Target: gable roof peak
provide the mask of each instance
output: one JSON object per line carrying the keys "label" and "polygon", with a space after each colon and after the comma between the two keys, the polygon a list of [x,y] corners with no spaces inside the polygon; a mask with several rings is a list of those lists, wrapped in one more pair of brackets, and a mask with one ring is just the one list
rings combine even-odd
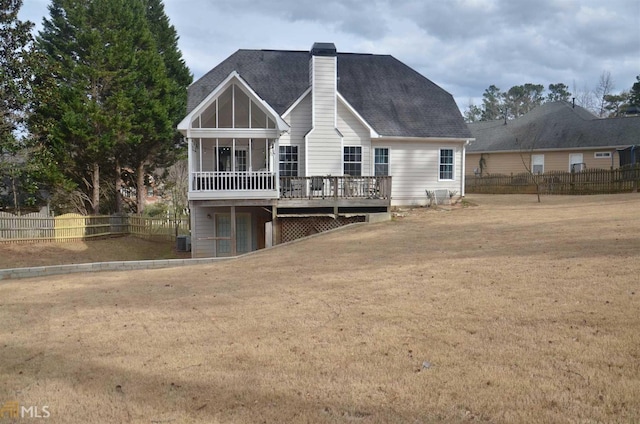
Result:
{"label": "gable roof peak", "polygon": [[[336,52],[332,59],[336,60],[337,91],[352,108],[381,136],[396,137],[427,137],[470,138],[471,135],[451,94],[391,55]],[[234,70],[260,99],[264,100],[281,116],[310,88],[309,67],[310,50],[302,51],[240,49],[192,84],[188,90],[188,113],[198,106]],[[315,47],[326,47],[331,51],[336,47],[331,43],[315,43]]]}

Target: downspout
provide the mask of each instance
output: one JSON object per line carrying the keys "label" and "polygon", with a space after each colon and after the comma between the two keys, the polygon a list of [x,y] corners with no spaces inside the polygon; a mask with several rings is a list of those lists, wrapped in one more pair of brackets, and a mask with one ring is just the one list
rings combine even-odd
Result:
{"label": "downspout", "polygon": [[466,176],[465,172],[466,154],[466,146],[470,144],[470,140],[466,140],[462,147],[462,156],[461,177],[461,197],[465,197],[465,184]]}
{"label": "downspout", "polygon": [[188,186],[188,193],[191,192],[191,176],[193,171],[192,162],[193,159],[192,154],[192,150],[193,146],[192,143],[192,139],[189,137],[187,137],[188,157],[188,162],[187,166],[188,170],[188,176],[187,174],[188,182],[187,180]]}
{"label": "downspout", "polygon": [[613,170],[615,165],[614,164],[615,154],[617,150],[613,150],[615,151],[612,151],[611,158],[611,169]]}

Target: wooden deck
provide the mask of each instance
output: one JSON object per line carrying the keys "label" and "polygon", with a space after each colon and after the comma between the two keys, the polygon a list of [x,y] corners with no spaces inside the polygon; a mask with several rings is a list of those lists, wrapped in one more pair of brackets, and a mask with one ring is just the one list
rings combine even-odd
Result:
{"label": "wooden deck", "polygon": [[361,177],[339,176],[280,177],[278,186],[275,185],[275,174],[266,172],[248,173],[234,173],[200,172],[193,173],[189,196],[190,200],[200,200],[212,205],[235,204],[256,205],[262,199],[269,204],[275,201],[278,207],[293,208],[326,208],[391,207],[391,176],[376,177],[366,176]]}
{"label": "wooden deck", "polygon": [[314,176],[310,177],[280,177],[280,195],[278,199],[278,207],[302,207],[307,208],[322,207],[389,207],[391,199],[391,177],[372,177],[368,176],[356,177]]}

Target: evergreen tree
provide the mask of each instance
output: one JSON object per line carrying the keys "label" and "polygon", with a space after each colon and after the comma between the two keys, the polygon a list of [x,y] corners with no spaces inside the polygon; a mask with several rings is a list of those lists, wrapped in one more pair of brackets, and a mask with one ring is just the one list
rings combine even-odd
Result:
{"label": "evergreen tree", "polygon": [[631,105],[635,105],[636,107],[640,107],[640,76],[639,74],[636,78],[636,82],[632,85],[632,87],[630,91],[629,104]]}
{"label": "evergreen tree", "polygon": [[19,21],[17,16],[23,0],[0,0],[0,142],[0,146],[4,146],[8,143],[15,143],[15,132],[19,131],[24,122],[25,115],[29,99],[29,88],[30,72],[28,59],[29,51],[33,41],[30,33],[33,23]]}
{"label": "evergreen tree", "polygon": [[482,109],[474,104],[470,98],[468,106],[463,113],[463,115],[465,122],[470,123],[479,121],[482,117]]}
{"label": "evergreen tree", "polygon": [[560,101],[569,101],[572,94],[568,91],[569,87],[563,83],[557,83],[555,84],[549,84],[548,89],[549,93],[547,95],[547,102]]}
{"label": "evergreen tree", "polygon": [[487,88],[483,94],[483,102],[482,121],[489,121],[493,120],[500,119],[504,116],[503,105],[503,94],[497,86],[492,85]]}
{"label": "evergreen tree", "polygon": [[[175,143],[175,125],[171,118],[172,112],[180,107],[182,114],[186,100],[186,85],[180,86],[185,95],[182,101],[178,81],[169,78],[165,61],[173,63],[176,57],[180,60],[179,50],[172,56],[166,52],[177,45],[177,35],[166,19],[166,26],[173,31],[174,43],[159,49],[148,18],[147,0],[53,0],[50,8],[50,18],[46,19],[37,44],[48,58],[46,69],[40,76],[43,98],[39,101],[34,126],[39,130],[40,140],[50,153],[50,161],[57,169],[57,177],[81,190],[92,213],[100,213],[101,186],[115,187],[108,181],[115,181],[116,210],[122,208],[119,196],[121,167],[130,166],[138,170],[139,196],[144,194],[144,165],[156,166],[158,161],[164,159]],[[155,2],[155,10],[162,10],[161,3]]]}
{"label": "evergreen tree", "polygon": [[32,71],[35,61],[32,51],[33,39],[31,32],[32,22],[23,22],[18,19],[18,13],[22,5],[22,0],[0,0],[0,192],[7,195],[0,197],[0,207],[10,205],[16,213],[19,213],[21,205],[34,203],[37,197],[38,183],[36,182],[38,170],[31,161],[31,149],[25,124],[28,116],[32,97]]}
{"label": "evergreen tree", "polygon": [[537,84],[525,83],[527,84],[511,87],[504,95],[505,108],[510,118],[516,118],[525,114],[543,102],[544,98],[542,94],[545,86]]}
{"label": "evergreen tree", "polygon": [[[147,82],[146,101],[156,105],[155,114],[145,117],[145,111],[141,110],[142,114],[138,133],[140,137],[131,149],[130,162],[135,171],[137,191],[137,212],[142,213],[144,209],[144,176],[158,167],[166,168],[177,160],[183,146],[181,142],[182,137],[175,128],[183,117],[187,100],[187,88],[192,81],[192,76],[182,57],[178,44],[178,36],[176,30],[170,23],[161,0],[143,0],[147,22],[158,53],[162,60],[167,79],[161,83],[152,80]],[[159,63],[148,62],[147,76],[161,71]]]}
{"label": "evergreen tree", "polygon": [[43,29],[38,39],[38,43],[47,60],[47,65],[40,76],[43,81],[41,92],[48,97],[46,101],[38,101],[33,125],[41,136],[41,141],[58,167],[59,175],[79,188],[84,194],[90,210],[96,214],[100,212],[100,200],[101,168],[108,163],[114,144],[114,128],[109,111],[109,91],[112,87],[116,74],[109,69],[108,46],[102,36],[112,33],[98,20],[104,18],[106,5],[95,2],[81,4],[73,0],[53,0],[50,6],[50,19],[45,19]]}
{"label": "evergreen tree", "polygon": [[626,110],[628,106],[628,102],[630,97],[630,93],[626,91],[623,91],[618,94],[613,94],[605,95],[604,99],[605,101],[604,109],[608,112],[607,117],[615,117],[622,116]]}

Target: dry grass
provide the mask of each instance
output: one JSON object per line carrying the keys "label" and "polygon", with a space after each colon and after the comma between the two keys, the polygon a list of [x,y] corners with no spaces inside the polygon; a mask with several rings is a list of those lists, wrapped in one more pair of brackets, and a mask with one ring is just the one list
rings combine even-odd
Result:
{"label": "dry grass", "polygon": [[58,243],[0,244],[0,269],[67,264],[131,260],[166,259],[189,257],[189,253],[175,252],[175,242],[165,241],[151,241],[129,236],[124,237],[104,238],[86,241],[79,241]]}
{"label": "dry grass", "polygon": [[640,218],[640,195],[545,198],[537,205],[534,196],[470,196],[480,206],[448,211],[414,210],[407,218],[337,232],[229,262],[168,270],[88,274],[0,283],[0,401],[16,400],[25,405],[48,405],[53,422],[209,423],[276,422],[400,422],[587,423],[640,421]]}

